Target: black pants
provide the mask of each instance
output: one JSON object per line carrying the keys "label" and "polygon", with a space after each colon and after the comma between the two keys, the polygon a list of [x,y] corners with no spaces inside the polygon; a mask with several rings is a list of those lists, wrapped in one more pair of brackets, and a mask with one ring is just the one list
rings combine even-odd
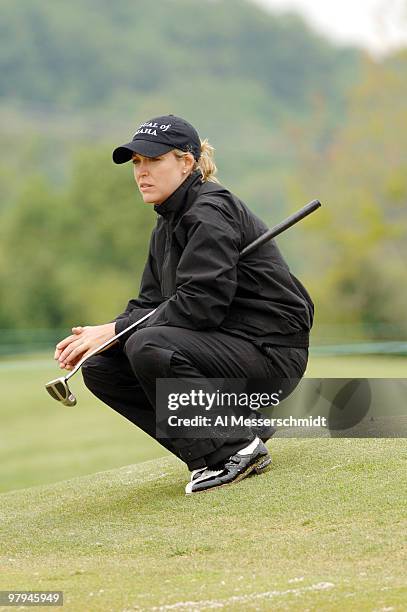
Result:
{"label": "black pants", "polygon": [[217,331],[197,331],[174,327],[161,326],[136,330],[126,342],[124,348],[117,346],[87,360],[82,367],[83,378],[87,387],[100,399],[151,436],[186,463],[190,470],[206,466],[211,467],[230,456],[251,442],[255,436],[250,430],[240,439],[226,440],[222,438],[189,440],[156,438],[155,395],[156,378],[301,378],[306,368],[308,349],[273,346],[268,357],[247,340]]}

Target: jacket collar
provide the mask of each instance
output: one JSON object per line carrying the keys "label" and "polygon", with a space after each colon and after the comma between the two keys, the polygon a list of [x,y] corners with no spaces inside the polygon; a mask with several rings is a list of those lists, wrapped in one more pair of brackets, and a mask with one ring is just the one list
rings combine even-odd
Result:
{"label": "jacket collar", "polygon": [[202,175],[200,170],[198,169],[191,174],[164,202],[158,205],[154,205],[154,211],[163,217],[168,217],[174,213],[181,210],[187,202],[188,198],[188,193],[191,187],[200,185],[202,182]]}

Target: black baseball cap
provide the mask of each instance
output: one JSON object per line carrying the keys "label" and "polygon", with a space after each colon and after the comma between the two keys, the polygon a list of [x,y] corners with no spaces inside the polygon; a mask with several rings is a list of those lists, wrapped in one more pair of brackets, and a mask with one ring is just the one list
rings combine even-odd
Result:
{"label": "black baseball cap", "polygon": [[183,151],[192,153],[195,159],[198,160],[201,154],[201,142],[198,133],[192,125],[182,118],[172,115],[167,115],[156,117],[140,125],[130,142],[120,146],[113,151],[113,161],[118,164],[124,163],[128,161],[132,158],[133,153],[137,153],[146,157],[157,157],[166,153],[174,149],[179,149]]}

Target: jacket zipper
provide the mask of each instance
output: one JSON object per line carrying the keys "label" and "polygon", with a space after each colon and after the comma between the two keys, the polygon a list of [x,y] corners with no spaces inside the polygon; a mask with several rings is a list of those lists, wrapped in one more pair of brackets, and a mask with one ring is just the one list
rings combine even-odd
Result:
{"label": "jacket zipper", "polygon": [[170,237],[170,231],[169,222],[165,219],[166,242],[165,247],[162,274],[163,283],[162,281],[164,297],[170,297],[170,291],[167,290],[168,285],[168,281],[169,275],[167,270],[167,266],[170,254],[170,246],[171,242]]}

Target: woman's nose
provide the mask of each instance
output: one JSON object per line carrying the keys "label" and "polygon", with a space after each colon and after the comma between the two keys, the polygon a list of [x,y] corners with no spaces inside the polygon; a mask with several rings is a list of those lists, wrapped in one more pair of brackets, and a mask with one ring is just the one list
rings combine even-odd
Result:
{"label": "woman's nose", "polygon": [[148,172],[148,168],[147,163],[143,161],[144,162],[140,162],[137,169],[138,171],[138,175],[141,176],[145,176]]}

